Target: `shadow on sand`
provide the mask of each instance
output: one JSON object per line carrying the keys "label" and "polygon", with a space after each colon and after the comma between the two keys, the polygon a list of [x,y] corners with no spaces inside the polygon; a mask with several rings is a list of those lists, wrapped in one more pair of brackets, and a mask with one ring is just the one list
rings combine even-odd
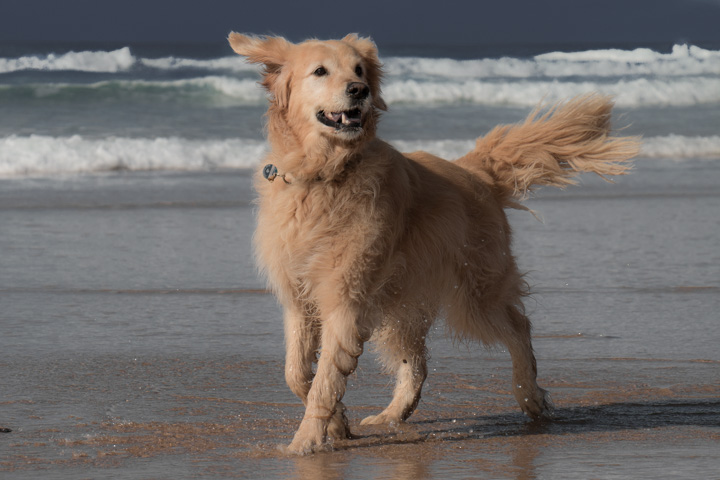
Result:
{"label": "shadow on sand", "polygon": [[[539,434],[556,435],[646,429],[681,426],[720,427],[720,400],[684,402],[633,402],[555,409],[552,418],[547,420],[529,421],[521,414],[508,414],[466,418],[428,420],[416,423],[431,425],[435,423],[464,423],[461,428],[445,429],[447,433],[460,434],[457,439],[470,438],[486,438],[494,436],[527,435]],[[463,431],[468,436],[462,436]]]}

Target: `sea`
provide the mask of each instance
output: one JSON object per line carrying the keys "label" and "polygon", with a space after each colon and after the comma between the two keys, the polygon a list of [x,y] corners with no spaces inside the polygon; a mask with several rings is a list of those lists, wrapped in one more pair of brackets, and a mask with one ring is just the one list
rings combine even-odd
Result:
{"label": "sea", "polygon": [[[258,86],[259,67],[246,63],[225,46],[121,46],[101,49],[80,45],[63,46],[0,46],[0,176],[8,178],[116,171],[206,171],[254,167],[264,152],[263,122],[267,94]],[[443,49],[381,49],[385,73],[383,95],[391,109],[381,123],[380,135],[403,150],[425,149],[449,159],[468,151],[475,138],[499,123],[518,121],[540,102],[550,104],[595,90],[615,97],[619,115],[615,125],[630,133],[645,136],[644,157],[663,159],[720,157],[720,47],[706,48],[693,45],[668,45],[664,48],[598,49],[575,51],[533,48],[513,48]]]}
{"label": "sea", "polygon": [[510,389],[511,367],[507,351],[453,342],[440,319],[429,338],[430,372],[418,409],[405,425],[360,427],[361,418],[378,412],[391,398],[392,380],[383,374],[369,345],[344,397],[355,439],[336,441],[326,451],[302,458],[288,457],[277,446],[289,443],[304,410],[284,383],[282,312],[255,269],[251,245],[255,219],[253,180],[267,150],[263,125],[268,95],[258,85],[260,72],[220,42],[210,45],[86,44],[0,45],[0,465],[0,478],[250,478],[413,479],[714,478],[720,470],[720,184],[720,44],[580,45],[491,45],[460,47],[378,45],[385,73],[382,93],[390,109],[382,117],[378,134],[402,151],[426,150],[449,159],[459,157],[496,124],[520,122],[532,109],[595,91],[613,96],[616,105],[613,125],[619,135],[641,135],[644,144],[631,173],[610,182],[583,174],[577,187],[539,190],[524,202],[535,214],[510,210],[515,253],[533,292],[525,304],[533,323],[540,384],[551,392],[556,412],[550,421],[531,422],[520,413]]}

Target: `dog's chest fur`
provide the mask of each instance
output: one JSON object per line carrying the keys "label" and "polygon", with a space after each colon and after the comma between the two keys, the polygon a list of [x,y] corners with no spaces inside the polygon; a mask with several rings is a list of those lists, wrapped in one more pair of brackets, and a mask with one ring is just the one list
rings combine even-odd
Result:
{"label": "dog's chest fur", "polygon": [[[323,284],[345,284],[349,291],[355,291],[359,295],[364,293],[367,274],[376,262],[377,252],[382,251],[377,244],[382,226],[383,201],[373,185],[378,183],[359,171],[351,175],[341,184],[331,184],[327,182],[309,182],[301,184],[286,184],[276,183],[259,186],[260,207],[255,238],[255,245],[262,268],[278,294],[292,296],[316,296],[311,292]],[[338,278],[339,272],[346,272],[343,278]],[[348,277],[347,272],[352,272],[354,276]]]}

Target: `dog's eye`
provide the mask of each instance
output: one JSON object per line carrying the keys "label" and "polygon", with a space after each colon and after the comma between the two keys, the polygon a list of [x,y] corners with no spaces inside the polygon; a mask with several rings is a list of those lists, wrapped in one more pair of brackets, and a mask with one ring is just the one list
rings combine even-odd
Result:
{"label": "dog's eye", "polygon": [[313,73],[313,75],[318,76],[318,77],[327,75],[328,72],[327,71],[323,66],[319,66]]}
{"label": "dog's eye", "polygon": [[362,77],[363,73],[363,69],[362,66],[358,65],[355,68],[355,72],[358,77]]}

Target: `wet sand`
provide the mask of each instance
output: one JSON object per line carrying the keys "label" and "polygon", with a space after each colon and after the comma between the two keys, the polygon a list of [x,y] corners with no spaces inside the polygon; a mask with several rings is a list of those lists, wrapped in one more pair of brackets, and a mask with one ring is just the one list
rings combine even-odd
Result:
{"label": "wet sand", "polygon": [[511,392],[509,355],[471,345],[452,345],[439,324],[430,339],[430,373],[419,408],[407,424],[393,427],[359,427],[360,419],[381,409],[390,398],[392,383],[379,369],[370,350],[364,355],[344,397],[355,439],[334,442],[327,451],[303,458],[285,456],[277,447],[289,443],[302,415],[302,406],[284,384],[280,310],[254,273],[249,247],[252,224],[251,192],[246,174],[170,175],[125,175],[1,185],[0,194],[0,335],[4,345],[0,363],[0,427],[12,431],[0,433],[0,475],[3,479],[46,478],[327,478],[331,479],[594,478],[716,478],[720,467],[720,339],[717,236],[720,231],[720,189],[709,180],[718,176],[717,166],[696,164],[696,181],[673,185],[664,170],[641,165],[629,180],[610,187],[596,182],[564,193],[549,192],[528,203],[546,219],[544,225],[525,213],[510,215],[516,231],[515,251],[536,292],[526,304],[534,322],[540,384],[550,391],[556,408],[553,421],[531,422],[519,412]]}
{"label": "wet sand", "polygon": [[305,458],[286,457],[276,446],[289,443],[303,411],[282,383],[282,360],[243,361],[241,357],[217,358],[199,357],[124,359],[114,356],[50,362],[14,372],[32,382],[39,366],[45,373],[32,390],[43,390],[24,399],[3,402],[2,410],[12,412],[14,431],[0,438],[3,446],[0,464],[4,478],[28,478],[39,475],[55,478],[111,477],[116,478],[423,478],[710,478],[717,471],[720,436],[720,388],[715,385],[697,385],[687,379],[717,378],[718,362],[621,359],[543,361],[541,383],[551,390],[556,406],[555,417],[551,422],[529,422],[516,408],[508,384],[510,372],[506,358],[484,358],[476,373],[455,374],[447,358],[435,362],[423,402],[409,423],[396,427],[358,427],[360,417],[376,412],[389,392],[386,378],[370,365],[351,378],[347,399],[354,439],[333,443],[332,450]]}

